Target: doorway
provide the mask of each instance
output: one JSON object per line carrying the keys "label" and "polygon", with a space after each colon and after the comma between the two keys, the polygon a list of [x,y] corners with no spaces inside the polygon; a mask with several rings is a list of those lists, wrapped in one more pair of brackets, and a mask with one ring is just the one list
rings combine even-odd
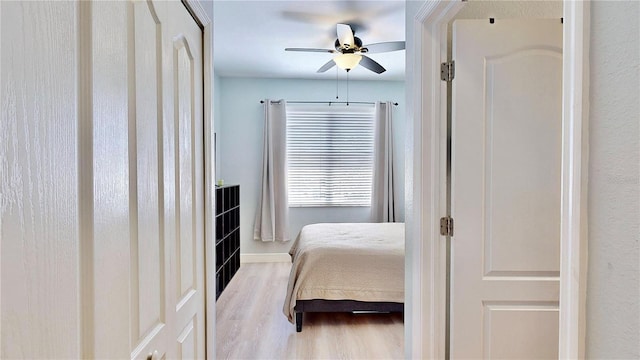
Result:
{"label": "doorway", "polygon": [[[408,202],[407,236],[414,239],[412,256],[407,263],[407,268],[416,269],[406,281],[412,294],[407,311],[406,336],[407,341],[406,353],[408,357],[444,358],[446,350],[446,249],[440,235],[439,218],[446,214],[446,198],[443,194],[446,182],[446,102],[446,89],[440,81],[440,63],[446,61],[446,24],[468,3],[453,1],[437,1],[413,5],[408,11],[408,18],[415,16],[415,21],[408,23],[408,40],[413,46],[412,63],[420,65],[408,68],[408,90],[413,116],[413,130],[415,134],[407,148],[419,149],[413,153],[414,162],[409,162],[413,192]],[[568,1],[563,3],[564,28],[563,90],[562,185],[561,233],[559,357],[576,357],[583,352],[584,344],[584,308],[580,301],[585,292],[584,273],[586,237],[580,224],[584,217],[586,205],[584,188],[587,176],[582,170],[582,153],[586,145],[582,140],[585,136],[584,117],[586,87],[584,81],[584,72],[587,56],[584,49],[589,37],[584,30],[588,20],[589,7],[581,3]]]}
{"label": "doorway", "polygon": [[[217,63],[216,95],[221,97],[216,120],[218,152],[221,168],[217,178],[224,179],[224,184],[240,184],[241,217],[240,221],[241,251],[245,261],[270,261],[291,262],[288,251],[292,243],[277,243],[254,241],[252,236],[255,204],[259,196],[255,182],[259,180],[260,155],[263,149],[257,149],[262,142],[262,105],[258,102],[266,97],[298,101],[335,100],[338,95],[341,102],[347,99],[346,72],[340,69],[337,85],[335,68],[318,75],[317,70],[330,59],[327,54],[318,53],[302,54],[283,51],[285,47],[332,47],[336,38],[336,23],[329,19],[330,25],[316,22],[304,22],[309,18],[336,18],[336,22],[349,10],[365,18],[368,12],[378,13],[381,17],[389,15],[390,9],[401,8],[393,14],[404,20],[404,2],[379,2],[365,5],[357,1],[327,2],[325,7],[316,8],[323,2],[290,2],[290,8],[284,8],[287,2],[264,2],[254,7],[267,9],[259,12],[260,23],[267,24],[275,21],[266,15],[281,8],[279,16],[285,17],[292,29],[288,34],[278,35],[277,29],[267,29],[254,32],[254,37],[246,36],[246,40],[232,42],[245,44],[248,49],[262,47],[274,39],[283,38],[287,40],[277,49],[278,63],[271,66],[272,78],[246,77],[225,73]],[[376,86],[380,77],[391,76],[393,72],[404,67],[404,56],[398,68],[388,60],[380,60],[387,70],[384,74],[371,73],[377,81],[361,81],[360,77],[367,69],[355,69],[349,73],[349,101],[371,101],[381,99],[404,99],[404,85],[401,78],[386,82],[384,93],[381,86]],[[371,211],[365,207],[342,207],[329,208],[294,208],[290,210],[291,227],[290,236],[294,239],[302,225],[312,222],[367,222]],[[256,2],[218,2],[214,6],[232,4],[241,8],[234,14],[223,16],[223,9],[217,8],[216,15],[228,20],[226,24],[222,19],[217,21],[216,35],[229,41],[224,32],[239,32],[239,28],[249,28],[246,21],[240,24],[236,19],[242,16],[246,19],[256,18],[256,9],[246,10]],[[385,34],[383,39],[370,40],[364,27],[357,28],[356,33],[366,43],[387,40],[400,40],[404,38],[404,27],[398,22],[391,22],[398,35]],[[312,67],[305,73],[306,79],[275,79],[280,67],[296,68],[304,66]],[[403,101],[398,101],[399,105],[394,108],[394,120],[398,124],[405,119]],[[394,149],[399,165],[403,164],[404,142],[396,140]],[[251,56],[268,63],[267,51],[254,51]],[[231,320],[219,313],[218,322],[218,334],[226,329],[221,323]],[[233,287],[221,294],[218,304],[223,305],[232,293]],[[403,335],[402,316],[394,320],[394,326],[399,323],[398,338]],[[286,322],[279,305],[274,310],[275,316]],[[403,344],[392,339],[391,344],[402,354]],[[382,33],[379,29],[363,21],[371,33]],[[402,128],[394,128],[394,135],[398,137],[405,135]],[[250,267],[242,264],[237,276]],[[234,64],[239,68],[245,59],[238,59]],[[232,311],[224,311],[230,317],[235,317]],[[287,331],[295,329],[292,324],[284,323],[289,325]],[[246,66],[244,72],[256,70]],[[270,39],[261,40],[265,33]],[[215,54],[221,54],[223,50],[218,49]],[[360,314],[360,318],[373,317]],[[306,56],[314,56],[306,62]],[[313,43],[319,38],[320,44]],[[232,332],[223,331],[228,336]],[[380,54],[386,56],[395,54]]]}

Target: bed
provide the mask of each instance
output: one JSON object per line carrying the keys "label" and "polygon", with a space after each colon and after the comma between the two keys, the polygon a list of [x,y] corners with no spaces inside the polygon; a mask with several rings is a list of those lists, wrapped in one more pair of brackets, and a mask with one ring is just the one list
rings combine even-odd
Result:
{"label": "bed", "polygon": [[404,223],[325,223],[307,225],[300,232],[289,252],[292,259],[292,266],[283,310],[289,321],[296,324],[296,331],[300,332],[302,327],[303,312],[348,312],[361,311],[404,312]]}

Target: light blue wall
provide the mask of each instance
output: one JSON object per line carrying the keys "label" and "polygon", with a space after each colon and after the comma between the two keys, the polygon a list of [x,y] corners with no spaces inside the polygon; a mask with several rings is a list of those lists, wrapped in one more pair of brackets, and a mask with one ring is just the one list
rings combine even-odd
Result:
{"label": "light blue wall", "polygon": [[[213,105],[214,127],[215,140],[217,141],[221,128],[222,118],[221,104],[220,100],[221,86],[220,78],[214,71],[213,86]],[[220,170],[220,166],[219,145],[213,144],[216,148],[214,149],[216,158],[215,159],[215,169],[214,178],[219,178]]]}
{"label": "light blue wall", "polygon": [[[225,184],[241,184],[241,253],[287,253],[292,243],[264,243],[253,240],[253,226],[260,186],[260,173],[263,139],[263,107],[259,100],[264,98],[308,101],[335,100],[336,82],[321,80],[264,79],[220,77],[216,83],[215,96],[219,98],[219,115],[215,120],[216,124],[218,155],[219,163],[217,177],[224,179]],[[404,82],[376,81],[351,81],[349,85],[350,101],[393,101],[399,103],[394,112],[394,127],[396,163],[398,167],[397,181],[399,188],[401,218],[404,219],[404,127],[405,121]],[[320,222],[363,222],[369,220],[370,208],[366,207],[348,208],[290,208],[290,235],[293,240],[303,225]],[[340,80],[341,102],[346,94],[346,83]]]}

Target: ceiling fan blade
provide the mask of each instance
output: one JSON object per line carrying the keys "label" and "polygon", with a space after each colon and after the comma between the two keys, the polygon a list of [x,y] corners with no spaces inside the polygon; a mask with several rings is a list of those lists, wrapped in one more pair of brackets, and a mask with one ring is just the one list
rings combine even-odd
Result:
{"label": "ceiling fan blade", "polygon": [[354,37],[353,32],[350,26],[345,24],[337,24],[337,34],[339,41],[341,45],[342,46],[346,48],[352,48],[354,45]]}
{"label": "ceiling fan blade", "polygon": [[331,53],[335,53],[338,51],[331,49],[327,49],[309,48],[285,48],[285,51],[289,51],[306,52],[312,52]]}
{"label": "ceiling fan blade", "polygon": [[378,53],[396,51],[405,49],[405,41],[392,41],[388,42],[384,42],[365,45],[364,47],[368,49],[367,53]]}
{"label": "ceiling fan blade", "polygon": [[387,70],[378,63],[372,59],[362,54],[362,58],[359,64],[364,67],[378,74],[380,74],[386,71]]}
{"label": "ceiling fan blade", "polygon": [[316,73],[321,73],[325,72],[331,68],[336,65],[333,59],[329,61],[316,71],[318,72]]}

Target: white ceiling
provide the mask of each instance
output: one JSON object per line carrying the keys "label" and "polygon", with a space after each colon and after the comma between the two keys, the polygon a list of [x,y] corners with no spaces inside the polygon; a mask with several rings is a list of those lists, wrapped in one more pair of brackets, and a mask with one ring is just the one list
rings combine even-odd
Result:
{"label": "white ceiling", "polygon": [[[294,1],[249,1],[235,0],[229,1],[213,0],[214,68],[218,76],[280,78],[336,79],[335,67],[322,74],[316,73],[317,69],[331,59],[333,54],[321,53],[285,52],[285,47],[298,47],[334,49],[337,23],[360,24],[361,28],[356,27],[355,32],[365,45],[379,42],[405,40],[405,0],[375,1],[320,1],[316,0]],[[360,66],[350,71],[350,79],[369,80],[404,80],[405,51],[367,55],[387,69],[383,74],[376,74]],[[340,70],[340,78],[345,78],[345,70]]]}

